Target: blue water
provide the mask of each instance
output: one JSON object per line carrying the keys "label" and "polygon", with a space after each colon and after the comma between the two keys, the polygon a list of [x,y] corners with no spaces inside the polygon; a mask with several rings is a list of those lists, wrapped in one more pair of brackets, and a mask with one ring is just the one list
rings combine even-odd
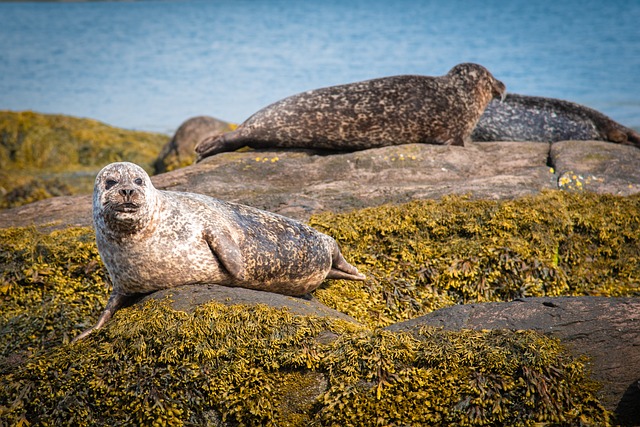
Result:
{"label": "blue water", "polygon": [[566,99],[596,108],[627,126],[640,127],[640,1],[550,0],[474,1],[346,0],[251,0],[40,3],[0,3],[0,109],[29,110],[94,118],[124,128],[171,132],[186,118],[204,114],[239,123],[267,104],[292,94],[309,89],[396,74],[442,75],[459,62],[477,62],[484,65],[513,92]]}

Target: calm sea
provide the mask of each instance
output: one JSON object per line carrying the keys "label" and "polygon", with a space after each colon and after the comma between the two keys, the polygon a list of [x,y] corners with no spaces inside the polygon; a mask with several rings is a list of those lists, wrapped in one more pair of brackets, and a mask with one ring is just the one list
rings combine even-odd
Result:
{"label": "calm sea", "polygon": [[640,1],[552,0],[449,0],[445,1],[375,0],[253,0],[93,2],[0,2],[0,109],[29,110],[94,118],[124,128],[171,132],[186,118],[204,114],[239,123],[256,111],[281,98],[304,90],[395,74],[441,75],[458,62],[482,63],[513,92],[566,99],[596,108],[627,126],[640,127]]}

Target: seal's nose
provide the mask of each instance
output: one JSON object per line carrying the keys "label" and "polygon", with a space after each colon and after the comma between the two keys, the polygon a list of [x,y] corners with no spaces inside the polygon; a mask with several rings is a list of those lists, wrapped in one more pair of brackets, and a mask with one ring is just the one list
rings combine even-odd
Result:
{"label": "seal's nose", "polygon": [[133,195],[135,191],[135,189],[122,188],[124,189],[120,189],[119,192],[125,199],[130,199]]}

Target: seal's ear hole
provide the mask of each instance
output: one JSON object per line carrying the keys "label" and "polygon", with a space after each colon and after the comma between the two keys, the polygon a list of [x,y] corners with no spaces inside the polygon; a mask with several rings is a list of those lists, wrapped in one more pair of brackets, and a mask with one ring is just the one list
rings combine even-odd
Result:
{"label": "seal's ear hole", "polygon": [[117,181],[113,180],[114,179],[110,179],[106,181],[105,185],[105,189],[107,189],[107,190],[111,188],[117,184]]}
{"label": "seal's ear hole", "polygon": [[134,181],[135,184],[141,186],[142,186],[144,182],[142,178],[136,178]]}

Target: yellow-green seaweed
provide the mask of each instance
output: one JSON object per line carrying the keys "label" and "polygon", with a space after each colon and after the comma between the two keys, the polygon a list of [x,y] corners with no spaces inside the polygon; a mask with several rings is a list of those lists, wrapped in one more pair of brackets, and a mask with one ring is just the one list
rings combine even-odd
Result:
{"label": "yellow-green seaweed", "polygon": [[[171,309],[167,301],[151,301],[119,311],[109,326],[85,341],[52,348],[0,377],[0,418],[15,422],[24,419],[33,425],[214,425],[221,421],[230,425],[300,426],[315,425],[511,425],[532,426],[536,423],[607,425],[609,416],[595,397],[595,385],[589,378],[583,362],[568,355],[556,341],[529,331],[458,332],[424,329],[418,338],[407,334],[368,329],[339,320],[293,315],[286,310],[257,305],[251,308],[208,303],[189,314]],[[322,344],[316,337],[328,330],[340,336],[331,342]],[[307,404],[288,403],[307,400]]]}
{"label": "yellow-green seaweed", "polygon": [[126,130],[106,125],[95,120],[78,118],[61,115],[41,114],[28,111],[20,112],[0,111],[0,208],[12,207],[60,194],[71,194],[91,192],[95,175],[102,166],[115,161],[131,161],[140,165],[151,174],[153,170],[152,164],[163,146],[169,139],[168,135],[156,133]]}
{"label": "yellow-green seaweed", "polygon": [[364,209],[344,214],[328,213],[312,216],[310,225],[338,239],[348,260],[358,266],[368,277],[367,282],[344,282],[314,292],[321,301],[372,326],[382,326],[421,315],[442,307],[458,303],[508,301],[518,297],[571,295],[628,296],[640,295],[640,194],[631,197],[550,191],[539,195],[501,201],[471,200],[456,196],[446,197],[439,201],[427,200]]}
{"label": "yellow-green seaweed", "polygon": [[[418,316],[440,306],[455,303],[508,299],[525,295],[638,295],[640,198],[553,192],[507,201],[474,201],[457,197],[361,210],[347,214],[324,214],[312,218],[311,224],[339,239],[346,257],[370,277],[366,283],[331,281],[314,293],[318,298],[366,323],[363,327],[342,321],[303,316],[262,306],[251,307],[205,304],[190,314],[173,310],[166,301],[153,301],[121,310],[105,328],[81,343],[69,344],[69,339],[94,322],[104,306],[109,289],[90,228],[73,228],[46,233],[32,228],[0,229],[0,425],[220,425],[537,425],[609,425],[609,415],[599,403],[584,360],[571,357],[557,341],[530,331],[447,331],[425,328],[416,336],[377,329],[396,320]],[[332,340],[316,339],[328,330],[338,337]]]}
{"label": "yellow-green seaweed", "polygon": [[103,308],[108,295],[108,289],[105,283],[105,271],[96,248],[93,230],[89,228],[73,228],[45,233],[32,228],[0,229],[0,372],[2,368],[2,358],[11,355],[16,356],[61,344],[68,341],[77,330],[89,326],[92,320]]}

